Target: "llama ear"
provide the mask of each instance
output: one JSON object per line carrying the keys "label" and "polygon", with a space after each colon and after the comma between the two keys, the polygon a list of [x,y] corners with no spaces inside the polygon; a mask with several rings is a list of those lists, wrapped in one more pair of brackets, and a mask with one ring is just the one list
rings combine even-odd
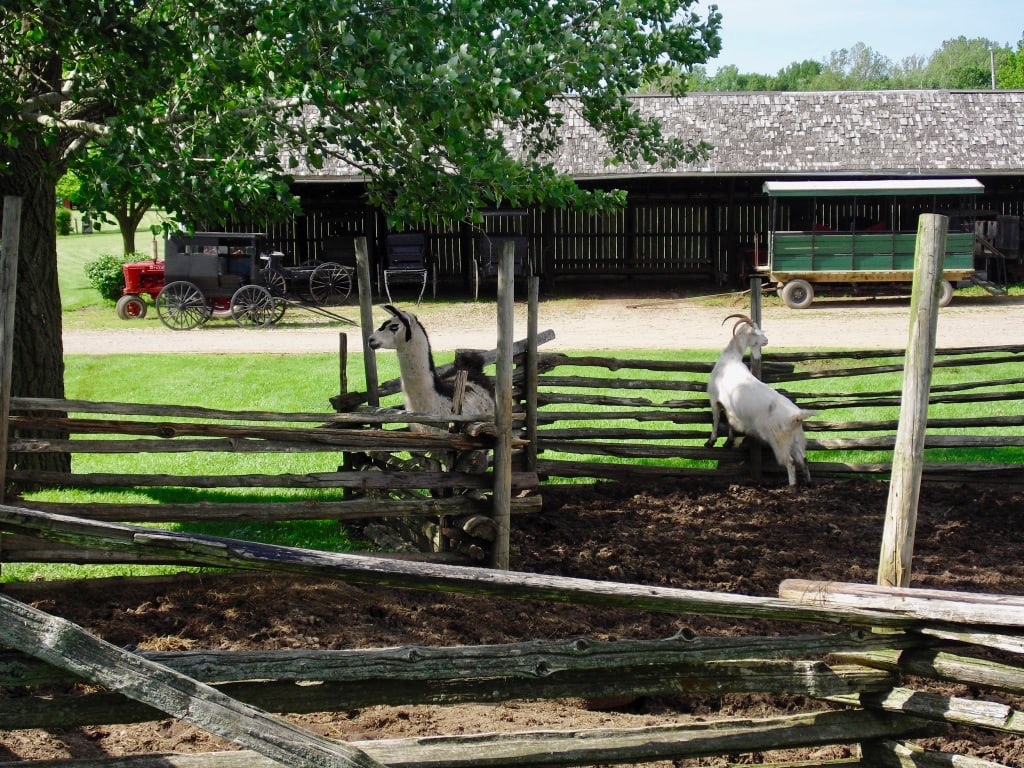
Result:
{"label": "llama ear", "polygon": [[400,317],[400,312],[397,308],[390,304],[382,305],[384,310],[396,317]]}

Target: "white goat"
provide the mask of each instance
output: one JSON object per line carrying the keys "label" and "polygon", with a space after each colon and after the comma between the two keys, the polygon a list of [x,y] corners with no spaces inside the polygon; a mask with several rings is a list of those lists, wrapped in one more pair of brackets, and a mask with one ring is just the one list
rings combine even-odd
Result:
{"label": "white goat", "polygon": [[735,431],[755,438],[771,447],[778,463],[786,468],[790,487],[797,485],[796,468],[798,464],[802,467],[805,478],[810,483],[810,475],[806,457],[806,440],[803,430],[803,420],[817,413],[800,408],[784,396],[755,377],[744,362],[743,357],[747,349],[761,348],[769,343],[767,337],[750,318],[742,315],[730,315],[726,319],[739,318],[733,329],[733,338],[721,354],[710,375],[707,388],[712,410],[712,433],[704,446],[713,447],[719,435],[720,420],[723,411],[728,425],[728,437],[724,445],[731,448]]}
{"label": "white goat", "polygon": [[[424,328],[414,314],[397,309],[388,303],[384,308],[392,317],[385,321],[368,339],[371,349],[393,349],[397,351],[405,406],[410,412],[443,416],[454,414],[453,401],[456,375],[460,369],[468,373],[461,410],[462,414],[492,419],[495,412],[493,385],[483,372],[483,359],[477,353],[462,353],[455,359],[455,367],[450,376],[440,377],[435,366],[428,336]],[[422,425],[411,425],[417,432],[431,429]]]}

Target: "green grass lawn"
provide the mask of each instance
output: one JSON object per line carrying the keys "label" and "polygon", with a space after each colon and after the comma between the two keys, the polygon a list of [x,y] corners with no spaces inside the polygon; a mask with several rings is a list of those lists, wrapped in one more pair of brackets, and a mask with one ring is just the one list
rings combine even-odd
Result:
{"label": "green grass lawn", "polygon": [[[63,312],[92,308],[108,311],[110,303],[104,300],[90,284],[85,273],[85,265],[104,254],[123,255],[123,243],[120,230],[110,225],[101,225],[100,231],[92,234],[80,234],[80,217],[77,211],[73,213],[74,233],[57,237],[58,277]],[[153,236],[150,231],[150,226],[160,223],[161,217],[158,212],[149,212],[144,218],[136,234],[136,246],[145,258],[149,256]],[[158,234],[159,257],[163,258],[163,236]]]}

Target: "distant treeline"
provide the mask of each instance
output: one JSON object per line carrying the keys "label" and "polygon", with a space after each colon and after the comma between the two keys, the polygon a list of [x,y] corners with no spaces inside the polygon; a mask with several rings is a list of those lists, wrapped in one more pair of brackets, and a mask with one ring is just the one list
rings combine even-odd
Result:
{"label": "distant treeline", "polygon": [[776,74],[741,73],[735,65],[723,66],[710,76],[706,66],[696,65],[688,72],[653,85],[651,90],[669,90],[681,84],[687,91],[801,91],[936,89],[992,89],[1011,89],[1024,88],[1024,38],[1016,44],[1016,49],[987,39],[958,37],[945,42],[929,56],[912,56],[896,63],[863,43],[833,51],[825,61],[807,60],[791,63]]}

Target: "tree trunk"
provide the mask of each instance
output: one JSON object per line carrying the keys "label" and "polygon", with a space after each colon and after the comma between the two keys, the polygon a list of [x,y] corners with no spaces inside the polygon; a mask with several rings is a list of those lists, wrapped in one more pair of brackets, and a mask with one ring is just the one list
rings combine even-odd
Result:
{"label": "tree trunk", "polygon": [[152,200],[144,199],[136,199],[136,195],[129,195],[125,202],[111,211],[119,226],[122,236],[123,254],[127,256],[136,252],[136,231],[146,212],[152,204]]}
{"label": "tree trunk", "polygon": [[[13,195],[22,197],[22,219],[20,235],[12,363],[12,396],[64,397],[64,373],[61,306],[57,273],[56,240],[56,182],[63,170],[59,147],[25,142],[15,149],[0,145],[0,167],[6,166],[8,172],[0,175],[0,196]],[[70,454],[41,455],[15,454],[8,458],[9,468],[70,470]]]}

